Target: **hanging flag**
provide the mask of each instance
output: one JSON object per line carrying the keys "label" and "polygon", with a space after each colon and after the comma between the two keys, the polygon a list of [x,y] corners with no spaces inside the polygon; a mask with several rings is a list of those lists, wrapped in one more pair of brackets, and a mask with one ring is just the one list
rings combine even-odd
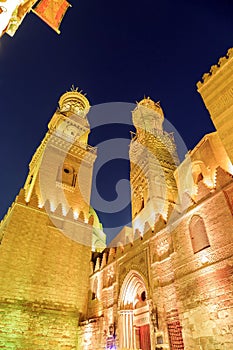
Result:
{"label": "hanging flag", "polygon": [[59,34],[60,34],[59,27],[64,16],[69,6],[72,6],[65,0],[41,0],[32,11],[43,20],[47,24]]}
{"label": "hanging flag", "polygon": [[18,0],[18,5],[15,9],[12,14],[8,25],[5,31],[8,35],[13,36],[21,24],[24,19],[26,15],[31,9],[33,5],[38,1],[36,0]]}
{"label": "hanging flag", "polygon": [[18,7],[23,1],[24,0],[4,0],[6,1],[0,0],[0,37],[5,33],[10,21],[12,16],[15,11],[17,11]]}

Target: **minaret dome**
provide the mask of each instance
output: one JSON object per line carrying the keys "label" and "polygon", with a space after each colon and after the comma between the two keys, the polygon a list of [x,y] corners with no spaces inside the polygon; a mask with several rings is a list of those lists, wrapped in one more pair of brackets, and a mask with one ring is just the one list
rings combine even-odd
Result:
{"label": "minaret dome", "polygon": [[148,97],[146,98],[145,96],[145,98],[141,100],[138,104],[138,107],[142,106],[152,110],[154,111],[162,117],[163,120],[164,118],[164,114],[159,101],[157,102],[155,102]]}
{"label": "minaret dome", "polygon": [[88,112],[90,108],[90,105],[88,99],[80,92],[72,87],[71,91],[69,91],[65,93],[60,97],[59,101],[59,105],[61,112],[65,112],[69,110],[75,114],[82,116],[85,116]]}
{"label": "minaret dome", "polygon": [[154,133],[153,129],[162,130],[163,130],[164,114],[159,102],[155,102],[148,97],[144,97],[145,98],[138,102],[136,107],[133,112],[133,122],[138,132],[141,130]]}

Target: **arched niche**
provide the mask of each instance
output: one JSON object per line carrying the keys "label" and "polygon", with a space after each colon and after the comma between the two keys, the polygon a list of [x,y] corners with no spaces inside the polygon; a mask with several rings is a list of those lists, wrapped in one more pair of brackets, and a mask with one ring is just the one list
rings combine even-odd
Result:
{"label": "arched niche", "polygon": [[210,246],[210,245],[204,221],[202,217],[198,215],[193,215],[189,223],[189,230],[193,251],[195,253],[196,253]]}
{"label": "arched niche", "polygon": [[143,350],[151,350],[151,329],[150,310],[148,298],[148,287],[147,283],[141,274],[135,270],[131,270],[126,276],[121,287],[118,303],[119,309],[119,338],[120,348],[128,349],[137,348]]}

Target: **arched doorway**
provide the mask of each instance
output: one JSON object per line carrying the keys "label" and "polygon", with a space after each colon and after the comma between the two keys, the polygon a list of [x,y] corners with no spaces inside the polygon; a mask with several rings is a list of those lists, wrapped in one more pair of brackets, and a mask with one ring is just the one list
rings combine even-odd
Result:
{"label": "arched doorway", "polygon": [[125,278],[121,288],[119,299],[119,342],[120,348],[128,349],[132,349],[151,350],[150,327],[150,314],[148,298],[148,289],[144,280],[142,276],[136,271],[132,269]]}

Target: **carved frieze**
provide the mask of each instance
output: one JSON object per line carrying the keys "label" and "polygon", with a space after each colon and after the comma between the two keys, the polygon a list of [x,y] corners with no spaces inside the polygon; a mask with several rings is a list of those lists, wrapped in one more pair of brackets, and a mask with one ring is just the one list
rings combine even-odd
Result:
{"label": "carved frieze", "polygon": [[151,254],[151,261],[152,263],[164,260],[165,259],[174,251],[172,239],[170,235],[163,235],[162,237],[158,237],[156,238],[152,247]]}
{"label": "carved frieze", "polygon": [[162,238],[164,239],[161,239],[158,241],[156,250],[158,255],[161,256],[166,253],[169,249],[169,243],[167,238]]}
{"label": "carved frieze", "polygon": [[230,87],[230,88],[222,92],[209,107],[209,110],[211,114],[215,115],[219,114],[228,108],[233,105],[233,87]]}

